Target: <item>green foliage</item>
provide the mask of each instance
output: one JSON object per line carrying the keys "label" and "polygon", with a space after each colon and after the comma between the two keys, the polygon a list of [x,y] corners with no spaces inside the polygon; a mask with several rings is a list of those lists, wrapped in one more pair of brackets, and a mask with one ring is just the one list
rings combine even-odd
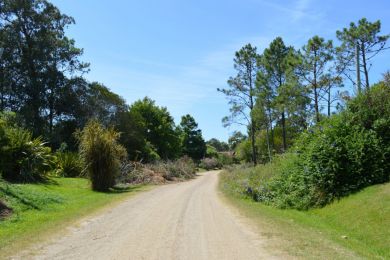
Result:
{"label": "green foliage", "polygon": [[228,83],[229,87],[225,89],[216,89],[228,98],[230,107],[230,115],[223,118],[222,122],[225,127],[234,124],[246,125],[250,129],[249,134],[252,141],[251,151],[253,164],[256,164],[257,157],[254,142],[256,131],[254,120],[251,116],[252,111],[254,107],[257,96],[258,89],[257,89],[255,84],[258,71],[258,61],[260,57],[257,52],[257,48],[249,44],[247,44],[235,53],[234,63],[234,67],[237,73],[236,76],[229,78]]}
{"label": "green foliage", "polygon": [[83,177],[85,174],[84,168],[84,164],[80,157],[78,153],[70,152],[57,152],[55,156],[56,158],[56,175],[62,177]]}
{"label": "green foliage", "polygon": [[[389,139],[390,119],[390,89],[383,84],[378,84],[368,92],[360,95],[347,104],[347,109],[341,113],[323,121],[301,135],[293,149],[282,157],[278,157],[269,165],[273,170],[272,177],[259,182],[250,181],[247,186],[241,189],[254,199],[283,208],[291,208],[304,209],[323,206],[333,201],[370,185],[386,182],[390,180]],[[255,169],[255,176],[264,176],[264,167]]]}
{"label": "green foliage", "polygon": [[14,117],[9,115],[4,115],[0,117],[0,170],[3,178],[9,181],[26,182],[38,181],[43,180],[48,173],[53,169],[53,157],[51,154],[51,149],[45,146],[45,143],[39,138],[32,138],[32,134],[28,131],[14,125],[13,120]]}
{"label": "green foliage", "polygon": [[235,150],[237,158],[242,161],[245,162],[251,162],[252,160],[252,151],[251,144],[250,140],[245,140],[238,144]]}
{"label": "green foliage", "polygon": [[225,152],[218,152],[216,148],[215,147],[208,144],[207,147],[206,158],[203,158],[200,162],[199,167],[209,170],[210,169],[214,169],[233,164],[238,162],[236,158],[233,154],[233,153],[227,151]]}
{"label": "green foliage", "polygon": [[[295,164],[298,168],[297,177],[302,178],[303,183],[306,188],[302,191],[302,195],[306,193],[312,200],[306,206],[322,206],[334,200],[369,185],[385,182],[389,180],[389,173],[385,168],[385,155],[383,152],[383,148],[375,132],[363,129],[360,126],[351,124],[344,115],[335,116],[330,120],[323,124],[322,129],[316,129],[313,134],[306,134],[297,142],[301,145],[297,149],[301,159]],[[296,205],[301,208],[304,205]]]}
{"label": "green foliage", "polygon": [[200,129],[198,129],[198,125],[195,120],[191,115],[187,114],[188,115],[183,116],[179,127],[181,134],[181,144],[183,156],[184,155],[188,156],[194,160],[198,161],[205,156],[207,151],[206,144],[202,136],[202,133]]}
{"label": "green foliage", "polygon": [[[370,86],[368,73],[371,66],[372,58],[385,49],[386,43],[390,36],[390,35],[379,35],[381,28],[381,23],[379,20],[374,22],[370,22],[365,18],[361,18],[357,24],[351,21],[349,28],[344,28],[336,33],[337,38],[341,41],[341,46],[337,47],[338,69],[343,72],[348,73],[347,67],[352,68],[350,67],[356,66],[355,59],[355,48],[358,47],[359,51],[358,58],[360,62],[364,76],[363,84],[368,90]],[[362,89],[358,89],[359,93]]]}
{"label": "green foliage", "polygon": [[[180,145],[180,137],[175,128],[175,124],[172,117],[165,107],[160,107],[156,105],[154,101],[146,97],[142,100],[139,100],[133,103],[130,107],[129,112],[133,121],[128,122],[135,125],[138,130],[133,132],[136,134],[132,138],[139,141],[138,146],[126,146],[128,150],[138,151],[133,156],[139,160],[143,159],[148,161],[150,157],[154,158],[156,157],[154,153],[156,153],[163,159],[173,159],[178,158],[181,152],[178,148]],[[147,151],[144,149],[146,141],[150,144]]]}
{"label": "green foliage", "polygon": [[315,36],[308,40],[307,44],[302,48],[303,54],[299,55],[301,59],[298,66],[298,73],[302,78],[307,89],[310,93],[314,102],[314,106],[316,122],[320,122],[320,106],[321,98],[331,85],[330,82],[335,81],[335,77],[332,77],[332,67],[329,63],[334,59],[334,50],[332,41],[326,41],[322,38],[318,36]]}
{"label": "green foliage", "polygon": [[[386,259],[390,257],[388,246],[390,242],[390,230],[384,227],[390,226],[390,183],[374,185],[324,207],[311,209],[304,211],[299,211],[292,209],[281,209],[258,203],[249,198],[249,192],[245,192],[247,187],[258,187],[262,183],[266,182],[275,175],[276,164],[269,164],[256,167],[235,166],[231,171],[223,171],[220,175],[220,187],[227,199],[240,209],[241,213],[250,218],[265,232],[269,232],[289,242],[277,246],[288,247],[287,252],[293,252],[294,257],[308,259],[348,259],[353,258],[376,259]],[[334,250],[335,246],[329,247],[329,240],[335,242],[340,250]],[[353,253],[348,251],[344,249],[351,249]]]}
{"label": "green foliage", "polygon": [[95,120],[89,122],[83,130],[77,134],[80,144],[79,148],[80,150],[80,156],[85,163],[88,174],[92,182],[92,189],[99,191],[108,191],[115,183],[115,177],[119,174],[120,159],[126,156],[126,152],[123,146],[118,144],[119,134],[112,129],[107,129]]}
{"label": "green foliage", "polygon": [[246,136],[239,131],[234,131],[230,137],[229,136],[228,143],[231,150],[235,150],[238,145],[247,138]]}
{"label": "green foliage", "polygon": [[100,121],[103,125],[107,126],[113,124],[118,124],[120,119],[120,114],[125,112],[129,109],[124,99],[117,94],[112,92],[111,90],[102,84],[95,82],[91,82],[93,83],[88,84],[87,94],[87,98],[86,115],[89,121],[91,119],[96,119]]}
{"label": "green foliage", "polygon": [[236,153],[237,158],[241,161],[246,162],[251,162],[252,160],[252,151],[251,144],[249,140],[243,140],[245,141],[240,141],[242,142],[238,144],[235,151]]}
{"label": "green foliage", "polygon": [[218,152],[224,152],[229,151],[229,145],[225,142],[217,140],[219,139],[213,138],[208,141],[205,143],[209,146],[210,146],[214,147]]}
{"label": "green foliage", "polygon": [[0,38],[4,52],[1,59],[2,89],[1,110],[9,109],[20,113],[27,128],[33,132],[33,136],[44,136],[47,140],[51,135],[55,121],[59,121],[65,117],[71,117],[75,115],[69,108],[73,108],[73,102],[67,98],[78,95],[73,79],[87,70],[88,64],[84,63],[79,60],[83,50],[75,46],[75,41],[65,36],[65,29],[70,25],[74,24],[74,19],[60,12],[58,8],[48,1],[42,0],[20,1],[5,0],[1,1],[0,24]]}
{"label": "green foliage", "polygon": [[220,152],[217,157],[218,161],[221,164],[219,165],[226,166],[231,165],[237,162],[233,154],[229,152]]}
{"label": "green foliage", "polygon": [[216,148],[215,147],[208,144],[205,146],[207,147],[206,151],[206,155],[204,155],[208,158],[216,158],[218,156],[218,152]]}

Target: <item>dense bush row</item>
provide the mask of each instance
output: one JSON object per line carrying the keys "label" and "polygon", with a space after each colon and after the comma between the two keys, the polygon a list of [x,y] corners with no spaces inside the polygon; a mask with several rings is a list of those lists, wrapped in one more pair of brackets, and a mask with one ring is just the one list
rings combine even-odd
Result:
{"label": "dense bush row", "polygon": [[186,156],[174,161],[165,161],[157,160],[150,164],[132,163],[126,163],[126,150],[118,143],[119,133],[105,127],[95,120],[90,121],[82,131],[77,132],[76,136],[79,141],[79,153],[67,151],[66,145],[64,145],[54,153],[45,144],[40,138],[33,138],[30,132],[17,126],[14,113],[0,113],[0,176],[7,181],[18,182],[30,182],[41,181],[47,178],[49,174],[62,177],[88,177],[91,181],[93,190],[108,191],[116,182],[139,183],[158,183],[168,181],[195,177],[196,165],[192,159]]}
{"label": "dense bush row", "polygon": [[[247,183],[240,188],[256,200],[265,202],[279,207],[305,209],[311,207],[322,206],[336,199],[349,194],[370,185],[389,181],[390,171],[390,89],[388,85],[381,83],[372,88],[369,92],[360,95],[349,102],[346,109],[339,114],[323,121],[301,135],[290,152],[278,158],[271,164],[265,168],[260,165],[250,176]],[[259,177],[268,176],[269,178]]]}

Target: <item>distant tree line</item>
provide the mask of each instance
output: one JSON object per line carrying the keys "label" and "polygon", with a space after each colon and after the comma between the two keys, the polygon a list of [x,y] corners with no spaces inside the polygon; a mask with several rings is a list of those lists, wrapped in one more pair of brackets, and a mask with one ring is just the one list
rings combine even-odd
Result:
{"label": "distant tree line", "polygon": [[243,138],[234,145],[240,157],[254,163],[271,161],[274,154],[285,152],[299,135],[310,126],[317,124],[325,117],[330,115],[342,106],[343,102],[351,93],[341,90],[345,85],[352,84],[355,94],[362,92],[369,92],[370,86],[369,71],[373,63],[372,58],[387,49],[386,45],[389,35],[380,35],[381,21],[371,22],[364,18],[356,23],[351,23],[349,27],[336,32],[340,45],[335,47],[333,41],[317,36],[312,37],[300,50],[286,44],[281,37],[276,37],[260,55],[256,48],[249,43],[236,52],[234,60],[234,67],[238,74],[228,79],[228,88],[217,89],[228,97],[231,114],[222,120],[225,126],[233,124],[244,125],[248,130],[248,138]]}

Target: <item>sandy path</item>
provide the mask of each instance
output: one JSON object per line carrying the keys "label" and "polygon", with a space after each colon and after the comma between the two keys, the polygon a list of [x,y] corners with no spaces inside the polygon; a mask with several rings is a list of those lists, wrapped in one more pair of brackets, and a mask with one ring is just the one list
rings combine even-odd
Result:
{"label": "sandy path", "polygon": [[187,182],[162,186],[129,199],[119,205],[96,217],[88,219],[79,225],[71,228],[67,235],[41,246],[37,254],[27,256],[27,258],[42,259],[268,259],[272,258],[265,250],[261,238],[251,232],[249,226],[220,200],[217,193],[218,172],[208,172],[194,180]]}

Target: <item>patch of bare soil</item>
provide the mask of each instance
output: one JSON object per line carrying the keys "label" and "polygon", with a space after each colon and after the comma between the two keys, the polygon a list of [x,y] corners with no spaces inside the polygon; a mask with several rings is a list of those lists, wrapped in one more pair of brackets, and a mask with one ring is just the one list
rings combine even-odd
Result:
{"label": "patch of bare soil", "polygon": [[12,209],[8,207],[5,203],[0,200],[0,220],[4,219],[12,215]]}

